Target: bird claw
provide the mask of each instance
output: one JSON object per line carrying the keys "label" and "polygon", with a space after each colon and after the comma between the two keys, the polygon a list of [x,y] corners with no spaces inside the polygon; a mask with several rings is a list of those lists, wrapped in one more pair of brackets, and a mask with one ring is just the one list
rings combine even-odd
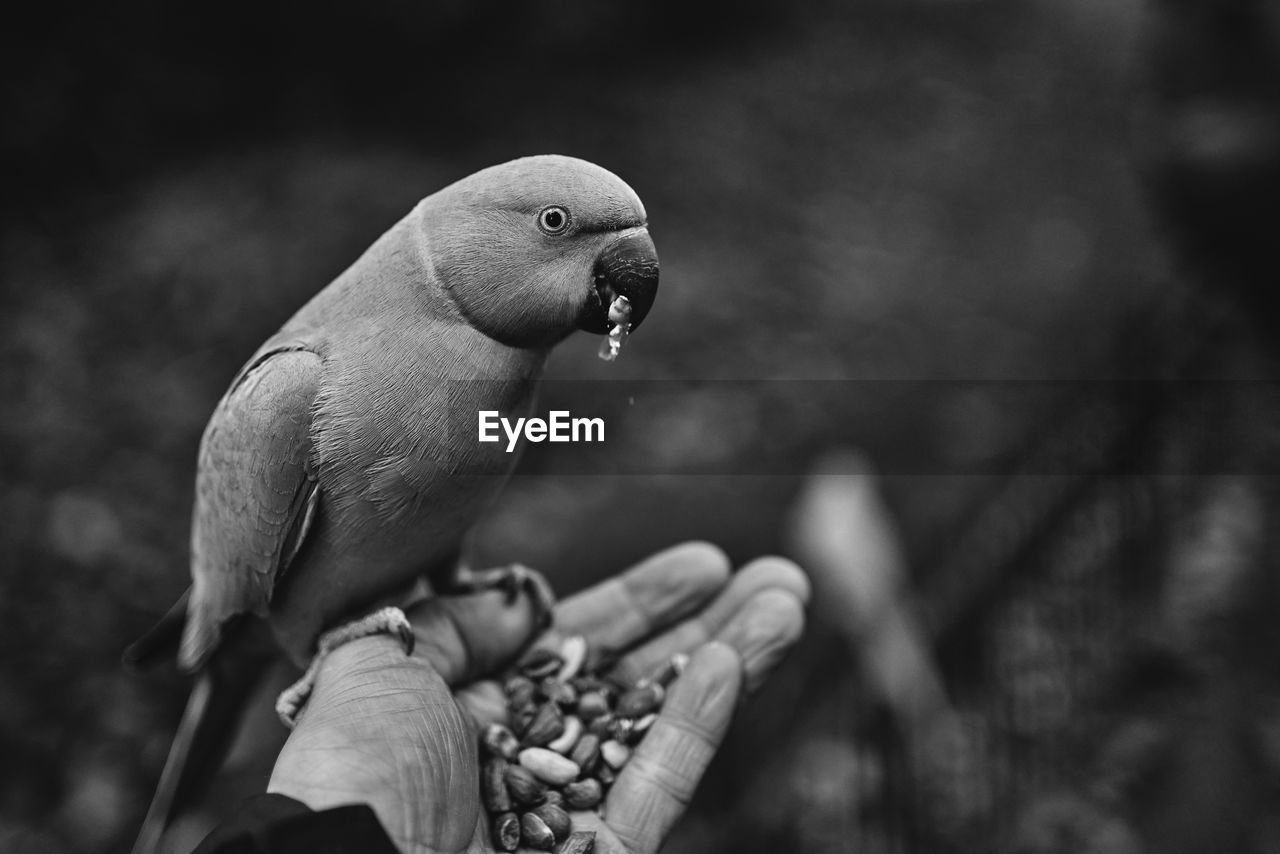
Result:
{"label": "bird claw", "polygon": [[402,610],[396,607],[385,607],[364,617],[338,627],[322,634],[317,643],[318,653],[326,654],[344,644],[356,639],[380,633],[392,634],[397,637],[405,648],[406,654],[411,654],[414,647],[414,638],[412,626]]}
{"label": "bird claw", "polygon": [[386,607],[355,621],[343,625],[322,634],[318,640],[316,652],[303,675],[279,695],[276,702],[276,713],[287,728],[292,729],[312,692],[320,666],[324,660],[333,650],[350,641],[380,633],[390,634],[396,637],[404,648],[406,656],[411,655],[416,645],[416,638],[409,620],[401,609],[394,607]]}
{"label": "bird claw", "polygon": [[540,572],[524,567],[519,568],[524,570],[524,574],[518,582],[527,588],[532,599],[539,630],[546,630],[552,625],[554,618],[554,613],[556,602],[555,594],[546,578]]}
{"label": "bird claw", "polygon": [[439,592],[446,594],[465,595],[491,590],[503,590],[506,594],[506,604],[514,605],[522,591],[527,591],[533,602],[538,628],[542,630],[550,627],[553,621],[556,597],[549,583],[540,572],[519,564],[512,564],[507,566],[480,571],[466,570],[445,590]]}
{"label": "bird claw", "polygon": [[275,705],[276,714],[284,726],[291,730],[295,727],[297,719],[314,689],[314,684],[319,662],[322,657],[318,654],[301,677],[278,695]]}
{"label": "bird claw", "polygon": [[550,584],[540,572],[520,564],[512,564],[506,567],[496,569],[492,571],[499,574],[497,584],[507,591],[507,604],[515,604],[521,591],[527,591],[532,601],[539,630],[544,630],[550,627],[553,620],[556,598]]}
{"label": "bird claw", "polygon": [[416,636],[410,625],[404,625],[395,627],[395,632],[404,648],[406,657],[412,655],[416,645]]}

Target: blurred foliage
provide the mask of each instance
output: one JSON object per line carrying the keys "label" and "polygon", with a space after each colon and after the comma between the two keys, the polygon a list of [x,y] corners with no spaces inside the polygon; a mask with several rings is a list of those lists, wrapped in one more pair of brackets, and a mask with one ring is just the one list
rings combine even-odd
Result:
{"label": "blurred foliage", "polygon": [[[555,353],[552,379],[779,381],[771,384],[699,386],[609,415],[620,437],[610,454],[659,461],[662,475],[570,475],[572,448],[536,446],[476,539],[480,556],[549,568],[565,593],[681,538],[711,538],[740,560],[783,548],[782,521],[810,459],[829,443],[857,443],[875,457],[939,459],[940,470],[992,471],[1024,443],[1043,406],[1012,406],[956,380],[1058,380],[1146,374],[1159,361],[1129,339],[1135,357],[1115,360],[1115,342],[1135,316],[1177,299],[1166,257],[1146,223],[1128,150],[1134,4],[975,0],[711,6],[663,1],[644,4],[528,3],[221,4],[195,11],[170,4],[39,4],[29,25],[1,34],[5,88],[0,150],[11,171],[0,207],[0,384],[8,415],[0,425],[0,741],[0,850],[127,851],[185,698],[176,676],[141,679],[119,671],[118,652],[182,591],[195,450],[205,419],[243,358],[421,196],[484,165],[523,154],[554,151],[593,159],[624,177],[645,199],[664,270],[656,313],[613,366],[594,359],[595,341],[579,335]],[[901,780],[836,723],[872,719],[830,625],[818,624],[792,667],[755,701],[676,848],[785,851],[800,843],[849,851],[850,799]],[[935,554],[992,478],[887,472],[885,487],[915,564]],[[1048,603],[1030,602],[1008,619],[1010,692],[1042,691],[1016,674],[1034,673]],[[758,803],[782,785],[813,821],[744,808],[725,826],[722,810]],[[591,384],[551,386],[548,401],[589,413]],[[832,725],[783,737],[801,697]],[[704,468],[754,471],[761,454],[772,455],[771,475],[691,474]],[[976,782],[963,757],[957,748],[952,773]]]}

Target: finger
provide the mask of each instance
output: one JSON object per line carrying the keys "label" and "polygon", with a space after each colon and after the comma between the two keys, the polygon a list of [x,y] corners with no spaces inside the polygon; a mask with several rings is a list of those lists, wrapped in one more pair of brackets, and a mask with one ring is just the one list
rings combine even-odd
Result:
{"label": "finger", "polygon": [[691,542],[668,549],[626,571],[564,601],[557,610],[553,637],[580,634],[585,636],[594,650],[607,654],[623,650],[704,605],[722,589],[729,576],[730,562],[720,549],[707,543]]}
{"label": "finger", "polygon": [[[771,587],[761,590],[744,603],[714,638],[733,647],[742,659],[746,693],[755,692],[802,636],[805,624],[805,608],[791,590]],[[497,682],[488,681],[474,684],[458,692],[458,700],[480,724],[505,721],[507,714],[505,696]],[[615,673],[630,682],[642,675],[647,675],[664,663],[674,654],[667,634],[620,661]],[[683,647],[673,651],[688,651]]]}
{"label": "finger", "polygon": [[742,662],[733,647],[714,641],[695,651],[683,675],[674,685],[662,711],[615,782],[606,800],[605,821],[632,854],[656,851],[687,806],[710,761],[724,738],[741,689]]}
{"label": "finger", "polygon": [[716,636],[716,640],[734,648],[742,659],[745,688],[748,693],[755,691],[801,637],[805,621],[804,607],[790,591],[773,588],[764,590],[755,595]]}
{"label": "finger", "polygon": [[789,595],[802,610],[808,601],[810,591],[808,579],[795,563],[780,557],[764,557],[751,562],[736,573],[720,595],[703,610],[627,654],[616,667],[616,674],[625,681],[633,681],[649,673],[677,653],[687,653],[709,640],[716,638],[738,619],[744,607],[764,591],[777,591]]}
{"label": "finger", "polygon": [[536,609],[529,596],[521,596],[511,602],[505,591],[493,590],[467,596],[432,597],[416,604],[408,613],[415,635],[415,654],[425,657],[449,685],[458,685],[497,671],[530,641],[538,629]]}

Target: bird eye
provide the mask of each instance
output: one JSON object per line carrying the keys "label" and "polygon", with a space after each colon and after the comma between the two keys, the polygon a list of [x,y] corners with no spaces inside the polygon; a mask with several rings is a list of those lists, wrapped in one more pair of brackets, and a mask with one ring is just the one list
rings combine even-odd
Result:
{"label": "bird eye", "polygon": [[540,229],[544,232],[551,235],[560,234],[566,230],[570,221],[569,212],[564,208],[557,206],[551,206],[544,209],[539,213],[537,221]]}

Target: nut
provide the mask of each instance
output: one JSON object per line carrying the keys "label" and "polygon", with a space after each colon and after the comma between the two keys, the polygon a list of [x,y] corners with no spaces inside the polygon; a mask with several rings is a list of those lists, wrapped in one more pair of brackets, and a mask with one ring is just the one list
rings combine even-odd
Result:
{"label": "nut", "polygon": [[588,774],[592,772],[599,756],[600,738],[594,734],[588,733],[581,737],[568,757],[579,766],[582,772]]}
{"label": "nut", "polygon": [[613,736],[613,727],[616,720],[612,714],[606,714],[593,718],[587,726],[588,732],[597,736],[603,739],[608,738]]}
{"label": "nut", "polygon": [[544,648],[534,648],[516,665],[519,671],[531,679],[538,680],[556,673],[560,670],[564,662],[554,651]]}
{"label": "nut", "polygon": [[635,727],[636,719],[626,718],[616,718],[612,723],[609,729],[609,734],[613,739],[625,744],[631,742]]}
{"label": "nut", "polygon": [[563,682],[569,682],[579,673],[586,659],[587,651],[587,643],[584,637],[580,635],[574,635],[564,639],[561,645],[560,653],[563,663],[555,678]]}
{"label": "nut", "polygon": [[556,705],[550,703],[540,707],[523,733],[523,739],[525,743],[537,746],[543,746],[554,740],[564,733],[565,725],[563,717]]}
{"label": "nut", "polygon": [[590,691],[600,691],[608,696],[615,692],[612,685],[607,681],[597,676],[589,674],[581,674],[573,679],[571,683],[580,694]]}
{"label": "nut", "polygon": [[482,734],[482,744],[491,755],[509,760],[514,760],[520,748],[519,741],[511,730],[501,724],[491,723],[484,730]]}
{"label": "nut", "polygon": [[564,789],[565,804],[571,809],[582,810],[594,808],[603,799],[603,786],[599,780],[592,778],[587,778],[567,785]]}
{"label": "nut", "polygon": [[564,785],[577,778],[581,770],[577,764],[556,752],[544,748],[530,747],[521,751],[519,755],[520,765],[532,772],[537,778],[553,785]]}
{"label": "nut", "polygon": [[657,718],[657,714],[652,712],[636,720],[632,728],[632,739],[637,740],[642,737],[650,728]]}
{"label": "nut", "polygon": [[547,744],[547,748],[562,754],[568,754],[574,747],[582,735],[584,728],[582,722],[578,717],[570,715],[564,719],[564,732],[557,738]]}
{"label": "nut", "polygon": [[507,698],[508,708],[515,710],[523,709],[529,706],[535,701],[536,686],[532,679],[520,675],[516,675],[507,680],[502,687]]}
{"label": "nut", "polygon": [[508,765],[504,773],[504,778],[509,794],[515,803],[524,806],[532,806],[542,802],[546,787],[530,770],[519,765]]}
{"label": "nut", "polygon": [[528,729],[537,713],[537,706],[531,704],[523,709],[509,712],[509,719],[510,727],[517,733],[524,733]]}
{"label": "nut", "polygon": [[609,740],[600,745],[600,754],[609,767],[618,770],[627,762],[632,751],[623,744],[614,740]]}
{"label": "nut", "polygon": [[557,840],[563,840],[569,835],[571,828],[570,816],[560,805],[544,804],[532,810],[532,814],[542,819]]}
{"label": "nut", "polygon": [[649,677],[649,680],[665,687],[669,686],[672,681],[682,673],[689,661],[689,656],[684,653],[676,653],[666,662],[658,666]]}
{"label": "nut", "polygon": [[521,838],[527,846],[540,850],[551,851],[555,844],[555,836],[544,820],[534,813],[525,813],[520,819]]}
{"label": "nut", "polygon": [[521,833],[520,821],[514,812],[504,812],[495,817],[492,823],[492,834],[495,847],[500,851],[515,852],[519,845]]}
{"label": "nut", "polygon": [[596,835],[594,831],[575,831],[556,848],[555,854],[591,854],[594,850]]}
{"label": "nut", "polygon": [[607,695],[602,690],[591,690],[579,694],[577,710],[579,716],[585,720],[595,718],[609,713],[610,707]]}
{"label": "nut", "polygon": [[657,709],[661,704],[665,696],[665,691],[659,683],[642,680],[637,686],[626,692],[619,699],[614,713],[623,717],[640,717]]}
{"label": "nut", "polygon": [[559,681],[553,677],[545,677],[539,684],[539,693],[549,701],[563,707],[574,705],[578,699],[577,693],[571,684]]}
{"label": "nut", "polygon": [[510,811],[512,807],[511,799],[505,780],[508,763],[500,757],[490,758],[484,765],[481,774],[481,792],[483,802],[490,813],[496,814]]}

